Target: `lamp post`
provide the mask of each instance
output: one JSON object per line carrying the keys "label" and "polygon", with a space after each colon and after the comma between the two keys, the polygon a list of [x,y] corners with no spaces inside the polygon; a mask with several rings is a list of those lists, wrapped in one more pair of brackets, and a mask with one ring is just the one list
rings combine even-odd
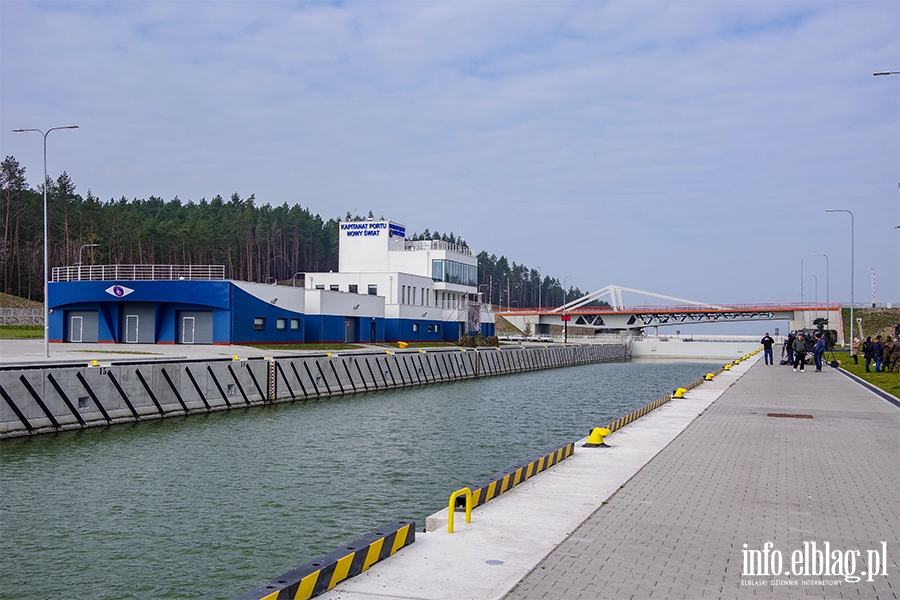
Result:
{"label": "lamp post", "polygon": [[43,249],[44,271],[44,286],[43,290],[44,298],[44,344],[45,358],[50,358],[49,347],[49,335],[48,286],[49,278],[48,255],[48,214],[47,191],[47,137],[51,131],[63,129],[75,129],[79,127],[77,125],[50,128],[45,132],[39,129],[14,129],[13,132],[27,132],[32,131],[40,133],[43,137],[43,162],[44,170],[43,193]]}
{"label": "lamp post", "polygon": [[80,247],[79,252],[79,257],[77,265],[78,265],[78,279],[80,282],[82,278],[81,274],[82,258],[82,252],[84,248],[91,247],[98,247],[100,244],[85,244]]}
{"label": "lamp post", "polygon": [[830,291],[829,260],[827,255],[823,253],[815,253],[811,256],[822,256],[826,258],[826,319],[830,308]]}
{"label": "lamp post", "polygon": [[[803,277],[810,277],[814,278],[814,282],[815,282],[814,286],[815,292],[814,300],[817,306],[818,302],[817,297],[817,279],[816,275],[812,274],[807,274]],[[818,308],[816,305],[815,314],[815,318],[818,318]]]}
{"label": "lamp post", "polygon": [[[567,328],[569,317],[564,310],[563,316],[564,328],[564,344],[568,343],[567,342]],[[575,276],[570,276],[566,275],[564,278],[564,283],[563,287],[564,293],[564,301],[563,306],[567,305],[567,292],[566,283],[567,279]]]}
{"label": "lamp post", "polygon": [[542,302],[542,281],[541,268],[542,267],[538,266],[539,278],[539,304],[538,311],[540,314]]}
{"label": "lamp post", "polygon": [[850,318],[850,342],[853,343],[854,311],[854,249],[855,245],[854,240],[854,233],[855,229],[853,212],[843,209],[826,209],[825,212],[841,212],[848,213],[851,218],[851,295]]}

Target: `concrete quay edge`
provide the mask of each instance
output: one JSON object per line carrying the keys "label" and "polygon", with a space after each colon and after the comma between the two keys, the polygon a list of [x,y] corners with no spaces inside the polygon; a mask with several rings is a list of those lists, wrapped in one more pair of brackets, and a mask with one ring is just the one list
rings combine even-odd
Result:
{"label": "concrete quay edge", "polygon": [[500,600],[655,456],[670,443],[747,371],[760,357],[755,355],[688,392],[684,399],[674,399],[607,437],[610,448],[581,448],[584,438],[577,443],[574,455],[473,511],[472,523],[465,523],[463,512],[455,515],[455,533],[447,534],[447,507],[427,518],[430,531],[417,534],[417,542],[357,577],[343,582],[318,598],[325,600],[384,600],[388,598],[411,600]]}

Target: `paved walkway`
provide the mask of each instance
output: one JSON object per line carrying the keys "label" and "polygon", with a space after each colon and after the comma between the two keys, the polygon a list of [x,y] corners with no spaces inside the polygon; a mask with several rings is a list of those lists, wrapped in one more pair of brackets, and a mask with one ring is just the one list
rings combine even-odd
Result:
{"label": "paved walkway", "polygon": [[[507,596],[508,600],[603,598],[897,598],[900,593],[900,410],[835,370],[795,372],[786,367],[767,367],[758,363],[551,554]],[[841,551],[845,572],[862,577],[816,576],[811,564],[809,575],[749,576],[744,573],[744,550],[762,550],[771,541],[771,556],[780,551],[784,570],[792,570],[791,553],[814,543],[819,551],[829,542],[831,552]],[[884,559],[886,542],[887,563],[870,579],[869,549]],[[847,559],[854,550],[862,551],[855,565]],[[791,414],[796,417],[772,417],[769,413]]]}
{"label": "paved walkway", "polygon": [[[454,535],[435,527],[390,558],[320,597],[324,600],[447,599],[460,600],[718,598],[897,598],[900,593],[900,410],[837,371],[796,373],[784,366],[766,367],[755,357],[609,436],[610,449],[577,449],[574,456],[474,511],[470,525],[458,513]],[[781,556],[781,570],[799,569],[799,576],[745,573],[745,557],[761,557],[767,543],[766,564]],[[828,543],[832,568],[851,575],[821,575],[814,560]],[[862,575],[877,556],[881,561],[875,576]],[[446,518],[446,509],[430,517],[433,525]]]}

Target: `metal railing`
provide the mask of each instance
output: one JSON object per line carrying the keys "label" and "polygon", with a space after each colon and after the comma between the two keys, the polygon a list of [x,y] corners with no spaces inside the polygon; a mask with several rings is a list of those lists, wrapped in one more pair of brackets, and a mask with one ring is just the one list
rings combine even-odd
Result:
{"label": "metal railing", "polygon": [[419,241],[405,240],[404,250],[444,250],[467,256],[472,256],[472,250],[466,246],[451,243],[440,240],[417,240]]}
{"label": "metal railing", "polygon": [[53,268],[51,281],[56,282],[87,281],[118,281],[157,280],[225,280],[225,265],[117,265],[81,265]]}
{"label": "metal railing", "polygon": [[[695,305],[648,305],[625,307],[601,306],[585,306],[564,311],[568,314],[628,313],[689,312],[719,313],[726,312],[772,312],[792,310],[838,310],[842,307],[841,303],[831,302],[830,304],[824,303],[777,303],[728,305],[722,304],[713,306]],[[498,314],[558,314],[559,309],[554,307],[543,307],[539,310],[535,307],[516,307],[504,309],[500,308]]]}

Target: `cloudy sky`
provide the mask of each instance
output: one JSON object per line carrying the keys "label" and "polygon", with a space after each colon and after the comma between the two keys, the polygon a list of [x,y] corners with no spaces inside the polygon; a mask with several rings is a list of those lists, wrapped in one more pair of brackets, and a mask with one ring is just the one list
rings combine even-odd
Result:
{"label": "cloudy sky", "polygon": [[900,75],[873,77],[873,71],[900,71],[900,2],[880,2],[640,2],[494,1],[236,2],[26,2],[3,0],[0,4],[0,154],[16,156],[35,186],[42,170],[40,135],[9,130],[78,124],[80,129],[49,134],[48,167],[51,178],[66,170],[83,196],[90,190],[101,199],[160,197],[185,201],[255,194],[258,204],[299,204],[327,218],[371,211],[420,232],[426,228],[463,235],[472,246],[543,271],[588,291],[614,284],[708,302],[751,303],[800,301],[802,259],[806,299],[833,300],[850,301],[851,216],[825,213],[826,208],[851,210],[855,218],[855,300],[871,302],[871,269],[877,269],[876,301],[900,303],[900,95]]}

